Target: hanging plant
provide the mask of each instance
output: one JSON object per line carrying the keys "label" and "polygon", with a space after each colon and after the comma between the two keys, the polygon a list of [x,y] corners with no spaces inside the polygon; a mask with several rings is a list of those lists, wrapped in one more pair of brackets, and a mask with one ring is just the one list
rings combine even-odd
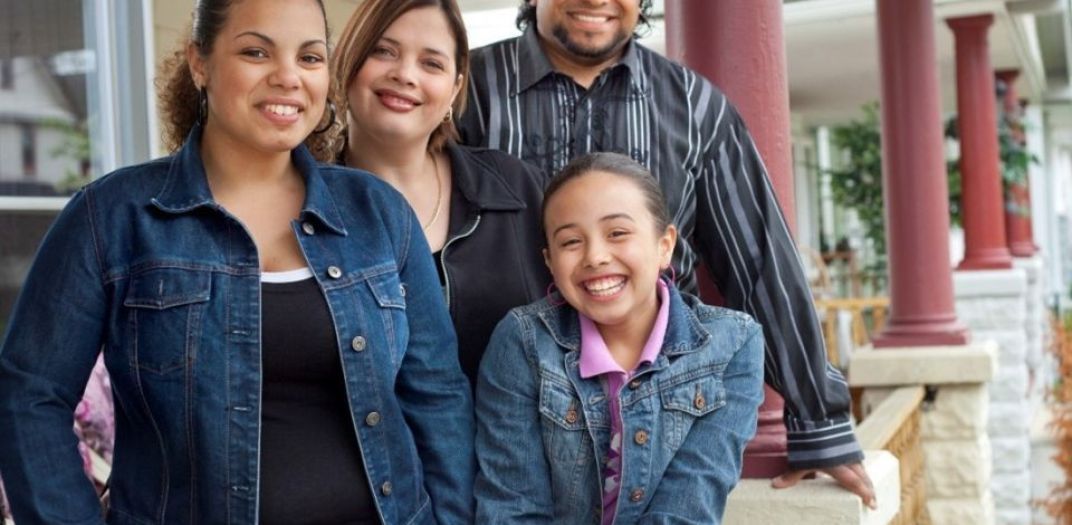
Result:
{"label": "hanging plant", "polygon": [[841,168],[824,171],[829,175],[833,200],[839,206],[856,211],[864,230],[864,236],[873,244],[876,261],[863,270],[871,277],[881,277],[885,275],[886,265],[886,247],[884,209],[882,185],[882,168],[881,135],[878,117],[878,102],[863,106],[864,118],[831,129],[831,142],[834,147],[844,152],[845,160]]}

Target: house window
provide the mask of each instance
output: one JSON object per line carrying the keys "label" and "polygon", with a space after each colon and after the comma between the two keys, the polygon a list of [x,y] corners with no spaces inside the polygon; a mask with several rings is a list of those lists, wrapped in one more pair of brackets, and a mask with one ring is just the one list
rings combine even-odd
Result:
{"label": "house window", "polygon": [[14,86],[13,59],[0,59],[0,89],[5,90],[13,90]]}
{"label": "house window", "polygon": [[20,148],[21,154],[23,175],[28,178],[33,178],[37,172],[36,139],[35,127],[30,124],[22,124],[19,126],[20,132]]}

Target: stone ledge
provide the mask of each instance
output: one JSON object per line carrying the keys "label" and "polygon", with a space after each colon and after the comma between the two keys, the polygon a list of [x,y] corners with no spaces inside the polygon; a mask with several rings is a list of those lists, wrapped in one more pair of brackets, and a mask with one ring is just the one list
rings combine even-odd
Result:
{"label": "stone ledge", "polygon": [[992,340],[960,346],[906,347],[874,349],[868,346],[854,354],[850,364],[848,377],[849,385],[863,387],[907,385],[916,384],[947,384],[984,383],[989,381],[996,375],[998,348]]}
{"label": "stone ledge", "polygon": [[768,479],[746,479],[741,481],[729,496],[723,520],[723,525],[743,525],[792,523],[798,525],[826,525],[833,524],[856,525],[887,525],[900,509],[900,480],[898,460],[888,451],[867,451],[864,465],[874,485],[879,508],[872,510],[864,506],[858,497],[837,485],[833,479],[824,476],[814,480],[803,480],[797,486],[787,489],[772,489]]}
{"label": "stone ledge", "polygon": [[1025,270],[1017,268],[1006,270],[953,271],[954,296],[958,299],[971,297],[994,296],[1021,296],[1026,295],[1027,287],[1027,275]]}

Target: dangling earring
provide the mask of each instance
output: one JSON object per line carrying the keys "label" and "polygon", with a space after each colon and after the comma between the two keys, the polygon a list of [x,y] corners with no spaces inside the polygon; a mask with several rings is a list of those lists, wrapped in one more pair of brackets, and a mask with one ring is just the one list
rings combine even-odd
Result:
{"label": "dangling earring", "polygon": [[453,106],[449,106],[448,108],[448,112],[445,116],[442,122],[447,123],[452,121],[453,119]]}
{"label": "dangling earring", "polygon": [[330,116],[327,122],[323,127],[315,129],[313,132],[315,134],[319,134],[323,133],[327,131],[335,124],[336,114],[336,107],[333,101],[328,101],[327,104],[330,111]]}
{"label": "dangling earring", "polygon": [[202,126],[204,126],[207,120],[208,105],[207,98],[207,94],[205,88],[199,86],[198,91],[198,118],[197,122]]}
{"label": "dangling earring", "polygon": [[[548,286],[546,290],[546,298],[549,304],[555,306],[559,306],[567,302],[563,299],[556,300],[554,297],[554,293],[558,290],[556,284],[552,281]],[[561,296],[561,293],[558,295]]]}

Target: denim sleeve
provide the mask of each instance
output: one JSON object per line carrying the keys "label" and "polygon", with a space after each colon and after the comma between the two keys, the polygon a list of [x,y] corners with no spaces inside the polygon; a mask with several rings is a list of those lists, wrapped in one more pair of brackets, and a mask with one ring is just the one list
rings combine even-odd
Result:
{"label": "denim sleeve", "polygon": [[404,234],[408,240],[402,260],[400,277],[406,288],[406,312],[409,329],[409,343],[396,382],[396,394],[414,438],[422,464],[426,489],[432,500],[433,513],[438,524],[468,524],[472,522],[473,503],[472,494],[475,472],[473,407],[470,383],[462,373],[458,359],[456,336],[440,288],[433,260],[418,223],[411,212],[406,215]]}
{"label": "denim sleeve", "polygon": [[102,524],[101,507],[93,487],[84,472],[73,430],[73,415],[101,347],[108,309],[93,222],[92,200],[87,190],[75,195],[53,224],[43,240],[15,305],[0,351],[0,435],[0,471],[15,520],[20,525],[63,523],[76,524]]}
{"label": "denim sleeve", "polygon": [[511,313],[498,324],[492,335],[480,367],[477,388],[477,454],[479,469],[475,491],[477,506],[476,523],[508,523],[514,525],[553,522],[550,468],[544,453],[538,407],[538,380],[536,371],[525,355],[523,326],[516,314]]}
{"label": "denim sleeve", "polygon": [[766,381],[784,397],[789,466],[793,469],[822,468],[858,462],[863,459],[862,451],[852,431],[848,385],[841,373],[827,361],[825,345],[810,289],[804,274],[795,243],[789,231],[766,170],[755,144],[736,110],[727,103],[717,123],[697,189],[697,232],[712,232],[712,235],[698,235],[697,240],[707,266],[728,307],[750,313],[764,328],[768,374]]}
{"label": "denim sleeve", "polygon": [[740,478],[744,448],[756,431],[757,410],[763,398],[763,341],[759,326],[751,323],[751,334],[733,356],[723,373],[723,385],[726,395],[726,404],[714,412],[696,420],[682,445],[675,454],[659,483],[648,507],[637,523],[645,525],[668,524],[705,524],[720,523],[727,497]]}

